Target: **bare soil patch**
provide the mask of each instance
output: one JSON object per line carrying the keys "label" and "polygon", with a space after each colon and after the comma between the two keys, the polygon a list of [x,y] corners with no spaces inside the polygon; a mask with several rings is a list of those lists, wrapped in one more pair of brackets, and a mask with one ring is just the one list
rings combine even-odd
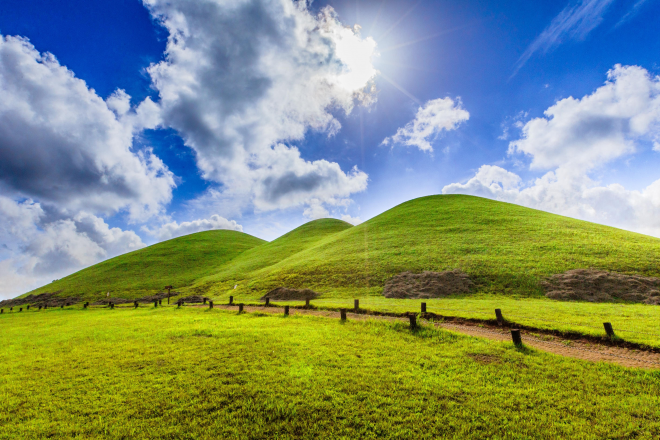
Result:
{"label": "bare soil patch", "polygon": [[56,296],[61,292],[59,291],[56,292],[44,293],[33,295],[32,294],[22,298],[18,298],[0,301],[0,307],[12,307],[30,304],[37,306],[59,307],[63,305],[72,305],[81,302],[81,299],[77,297],[60,297]]}
{"label": "bare soil patch", "polygon": [[403,298],[418,299],[443,297],[452,295],[469,293],[470,289],[473,284],[466,273],[456,269],[451,271],[437,272],[426,271],[420,274],[416,274],[409,272],[403,272],[394,276],[386,282],[383,292],[384,296],[390,298]]}
{"label": "bare soil patch", "polygon": [[188,297],[183,298],[179,299],[184,303],[204,303],[204,301],[209,299],[209,298],[201,296],[190,296]]}
{"label": "bare soil patch", "polygon": [[466,355],[478,363],[486,365],[496,363],[500,363],[501,359],[499,356],[487,354],[479,353],[469,353]]}
{"label": "bare soil patch", "polygon": [[271,300],[290,301],[301,300],[314,299],[319,297],[319,294],[310,289],[292,289],[284,287],[279,287],[272,290],[262,297],[261,300],[264,301],[268,298]]}
{"label": "bare soil patch", "polygon": [[547,297],[558,300],[576,300],[594,302],[604,302],[625,301],[649,304],[660,305],[660,278],[646,277],[635,275],[626,275],[602,270],[588,269],[577,269],[553,275],[541,283],[545,290]]}

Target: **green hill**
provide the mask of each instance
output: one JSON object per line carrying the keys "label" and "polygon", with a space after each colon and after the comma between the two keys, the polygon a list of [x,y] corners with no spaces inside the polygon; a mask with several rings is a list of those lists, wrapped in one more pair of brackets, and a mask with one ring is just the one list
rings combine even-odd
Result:
{"label": "green hill", "polygon": [[[468,273],[477,283],[477,290],[486,293],[541,295],[539,280],[548,275],[576,268],[595,268],[653,276],[660,276],[660,239],[479,197],[456,195],[441,195],[420,198],[406,202],[358,226],[345,229],[312,243],[302,250],[283,259],[268,258],[265,245],[245,253],[216,273],[195,282],[195,290],[220,295],[235,283],[247,284],[248,289],[239,291],[255,298],[274,286],[307,287],[334,295],[379,294],[386,280],[393,275],[405,271],[444,270],[458,268]],[[298,240],[297,236],[288,240]]]}
{"label": "green hill", "polygon": [[107,260],[42,287],[30,293],[36,293],[60,291],[62,296],[80,296],[85,299],[95,299],[105,295],[109,290],[114,297],[134,298],[161,291],[165,285],[173,285],[176,290],[190,285],[193,281],[210,274],[242,253],[266,242],[250,235],[241,232],[225,230],[214,230],[197,233],[176,238]]}
{"label": "green hill", "polygon": [[179,290],[224,298],[231,294],[238,298],[255,299],[271,288],[283,285],[289,287],[308,287],[324,293],[324,297],[380,294],[385,281],[391,276],[404,271],[420,272],[426,270],[439,271],[458,268],[468,273],[475,282],[477,292],[534,296],[542,294],[539,281],[549,275],[577,268],[597,268],[632,274],[660,276],[660,239],[479,197],[456,195],[441,195],[420,198],[406,202],[355,227],[339,220],[325,219],[310,222],[269,243],[242,233],[230,231],[210,231],[178,238],[103,262],[41,288],[34,292],[64,290],[63,294],[97,295],[109,291],[118,296],[138,296],[172,284]]}

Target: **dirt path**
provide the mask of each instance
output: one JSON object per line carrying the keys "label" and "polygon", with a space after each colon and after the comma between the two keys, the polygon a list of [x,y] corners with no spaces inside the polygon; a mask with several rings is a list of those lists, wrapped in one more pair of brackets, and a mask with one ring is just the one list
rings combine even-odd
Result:
{"label": "dirt path", "polygon": [[[523,344],[530,347],[547,352],[564,356],[596,362],[600,361],[614,363],[626,367],[653,369],[660,369],[660,353],[606,346],[585,340],[569,340],[558,337],[521,330]],[[489,326],[435,322],[435,326],[467,335],[499,341],[511,342],[511,334],[509,330]],[[305,315],[318,316],[339,319],[341,314],[335,311],[298,309],[290,308],[290,315]],[[407,318],[358,314],[347,312],[347,320],[367,320],[371,319],[408,322]],[[283,307],[271,307],[245,306],[243,311],[277,314],[283,314]],[[215,307],[231,310],[238,310],[237,305],[216,305]]]}

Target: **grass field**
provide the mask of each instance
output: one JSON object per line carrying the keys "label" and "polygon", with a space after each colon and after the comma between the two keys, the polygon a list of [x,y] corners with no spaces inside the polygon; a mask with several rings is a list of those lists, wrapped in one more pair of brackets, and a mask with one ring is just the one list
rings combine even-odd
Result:
{"label": "grass field", "polygon": [[0,439],[63,438],[154,438],[185,439],[228,438],[549,438],[658,438],[660,434],[660,373],[579,361],[428,328],[412,333],[405,324],[376,322],[347,322],[315,317],[244,315],[216,309],[141,308],[137,310],[127,308],[82,310],[75,308],[0,315]]}
{"label": "grass field", "polygon": [[539,283],[545,276],[576,268],[598,268],[630,274],[660,276],[660,239],[495,201],[469,196],[445,195],[420,198],[402,204],[354,228],[341,220],[325,219],[310,222],[271,242],[266,242],[237,231],[211,231],[178,238],[103,262],[38,289],[33,293],[62,290],[62,295],[96,299],[110,290],[114,296],[131,298],[154,293],[169,283],[185,294],[200,294],[225,302],[231,294],[237,301],[254,302],[270,289],[279,286],[313,288],[322,294],[316,304],[343,308],[354,298],[360,298],[365,307],[382,311],[419,311],[419,300],[388,300],[381,295],[387,278],[404,271],[463,269],[477,284],[469,296],[428,301],[430,309],[453,316],[492,318],[494,308],[501,308],[507,316],[519,323],[542,328],[577,331],[588,334],[603,334],[602,322],[611,322],[622,339],[660,347],[660,313],[655,305],[568,303],[546,300]]}

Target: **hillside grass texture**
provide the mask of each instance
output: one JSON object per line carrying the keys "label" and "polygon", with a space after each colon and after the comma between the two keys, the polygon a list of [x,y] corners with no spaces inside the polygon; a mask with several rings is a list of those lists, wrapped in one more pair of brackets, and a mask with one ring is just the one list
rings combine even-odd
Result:
{"label": "hillside grass texture", "polygon": [[[387,279],[401,272],[438,271],[460,269],[468,273],[476,285],[473,293],[529,297],[544,296],[539,281],[550,275],[578,268],[598,268],[628,274],[660,276],[660,239],[514,205],[471,196],[443,195],[420,198],[402,204],[366,222],[314,240],[295,254],[263,264],[268,248],[283,240],[298,239],[295,235],[281,238],[241,255],[215,273],[195,281],[192,290],[222,297],[230,294],[256,298],[278,286],[311,288],[325,293],[324,298],[380,295]],[[239,292],[232,292],[234,284],[239,284]]]}
{"label": "hillside grass texture", "polygon": [[173,285],[175,290],[190,285],[196,280],[209,274],[241,253],[267,242],[242,232],[223,230],[214,230],[184,236],[163,242],[107,260],[53,282],[30,293],[56,292],[61,290],[61,296],[77,296],[85,300],[98,300],[105,296],[107,292],[111,292],[112,297],[135,298],[161,292],[166,285]]}
{"label": "hillside grass texture", "polygon": [[75,307],[0,315],[0,439],[82,438],[89,439],[152,438],[186,439],[237,438],[459,438],[463,439],[566,438],[658,438],[660,434],[660,373],[570,359],[494,341],[460,335],[427,327],[412,332],[405,323],[357,322],[305,316],[273,316],[255,313],[242,315],[218,309],[160,307],[79,309]]}
{"label": "hillside grass texture", "polygon": [[310,222],[271,242],[265,242],[242,233],[230,231],[211,231],[178,238],[109,260],[40,288],[37,292],[62,290],[63,295],[94,299],[110,290],[113,296],[133,297],[154,293],[169,283],[184,294],[202,294],[224,303],[233,295],[235,302],[255,302],[269,290],[279,286],[316,289],[322,295],[314,304],[327,307],[351,307],[353,298],[359,298],[363,307],[381,311],[419,311],[419,300],[386,299],[381,294],[387,278],[404,271],[439,271],[458,268],[467,272],[476,284],[471,294],[461,297],[427,300],[429,311],[468,318],[493,319],[495,308],[501,308],[506,316],[518,323],[534,327],[599,335],[603,333],[603,322],[612,322],[618,335],[627,340],[660,348],[660,307],[636,304],[598,304],[554,301],[546,298],[539,282],[547,276],[578,268],[597,268],[629,274],[660,276],[660,239],[483,198],[455,195],[421,197],[402,204],[354,228],[341,220],[325,219]]}

